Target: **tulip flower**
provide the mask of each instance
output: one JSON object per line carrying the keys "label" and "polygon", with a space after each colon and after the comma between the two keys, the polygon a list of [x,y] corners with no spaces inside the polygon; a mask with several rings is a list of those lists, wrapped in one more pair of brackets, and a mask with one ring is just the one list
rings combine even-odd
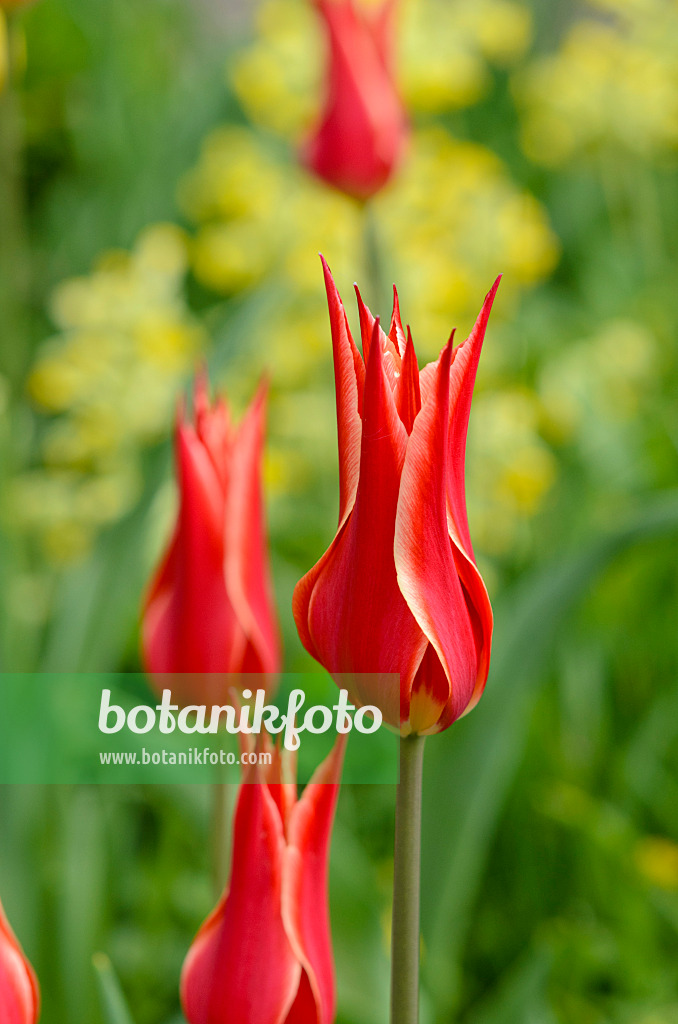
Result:
{"label": "tulip flower", "polygon": [[408,134],[405,113],[394,82],[392,51],[392,34],[395,0],[386,0],[375,10],[361,10],[353,0],[315,0],[315,5],[324,22],[329,40],[329,63],[326,102],[320,123],[305,147],[304,161],[313,172],[334,187],[360,200],[368,199],[381,189],[390,177],[402,154]]}
{"label": "tulip flower", "polygon": [[[338,531],[326,553],[296,586],[293,605],[297,630],[306,649],[334,676],[340,674],[357,702],[379,706],[385,721],[405,735],[436,733],[475,706],[487,681],[493,617],[485,585],[477,568],[470,539],[465,500],[465,444],[475,376],[490,311],[499,281],[494,285],[468,338],[454,349],[452,336],[437,360],[419,371],[411,334],[403,332],[396,290],[389,334],[385,334],[358,295],[364,359],[354,344],[343,305],[329,270],[324,263],[334,353],[340,473],[340,514]],[[400,673],[400,693],[376,674]],[[371,685],[361,673],[375,673]]]}
{"label": "tulip flower", "polygon": [[38,984],[34,973],[12,931],[0,903],[0,1021],[4,1024],[36,1024],[39,1017],[40,999]]}
{"label": "tulip flower", "polygon": [[[166,673],[274,673],[279,670],[280,656],[264,527],[261,473],[265,400],[265,388],[261,388],[238,427],[234,427],[223,398],[210,405],[206,378],[202,377],[196,383],[193,425],[180,411],[176,435],[176,468],[179,491],[179,510],[173,537],[152,581],[143,608],[142,649],[145,666],[151,675]],[[187,696],[195,701],[197,695],[194,691]]]}
{"label": "tulip flower", "polygon": [[182,1005],[189,1024],[333,1024],[335,1008],[335,988],[328,905],[328,856],[333,818],[339,787],[345,737],[341,736],[297,801],[296,785],[283,781],[280,753],[276,751],[271,767],[253,769],[254,775],[241,786],[235,815],[230,882],[220,902],[199,930],[184,964],[181,982]]}

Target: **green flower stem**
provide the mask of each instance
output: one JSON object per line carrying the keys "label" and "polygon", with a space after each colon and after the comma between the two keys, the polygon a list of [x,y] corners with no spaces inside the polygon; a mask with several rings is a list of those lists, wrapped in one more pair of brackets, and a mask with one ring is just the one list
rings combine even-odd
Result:
{"label": "green flower stem", "polygon": [[362,296],[375,315],[381,315],[382,323],[386,320],[386,328],[388,332],[388,322],[385,311],[382,313],[381,305],[386,297],[385,292],[378,225],[373,203],[369,201],[363,205],[363,254],[366,278],[366,290]]}
{"label": "green flower stem", "polygon": [[400,779],[397,789],[396,812],[392,933],[391,997],[391,1024],[417,1024],[419,1008],[420,910],[421,803],[424,737],[412,736],[400,740]]}
{"label": "green flower stem", "polygon": [[220,897],[228,880],[230,864],[231,829],[231,818],[233,810],[233,796],[231,791],[236,789],[228,783],[219,781],[211,784],[212,806],[212,842],[213,864],[213,884],[216,897]]}
{"label": "green flower stem", "polygon": [[28,349],[27,322],[30,275],[29,253],[26,229],[22,173],[23,139],[23,118],[17,84],[18,73],[15,64],[15,27],[11,14],[8,19],[8,72],[4,90],[0,90],[0,314],[2,318],[3,340],[0,369],[16,386],[26,369],[25,362]]}

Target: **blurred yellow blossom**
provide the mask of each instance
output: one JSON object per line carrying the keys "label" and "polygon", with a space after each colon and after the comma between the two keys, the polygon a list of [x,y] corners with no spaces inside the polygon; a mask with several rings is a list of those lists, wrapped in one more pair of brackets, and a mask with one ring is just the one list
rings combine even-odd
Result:
{"label": "blurred yellow blossom", "polygon": [[592,155],[606,147],[619,148],[647,157],[678,146],[678,5],[661,0],[595,0],[588,15],[574,22],[556,53],[540,57],[516,76],[515,93],[524,115],[522,133],[525,153],[537,162],[555,166],[582,153]]}
{"label": "blurred yellow blossom", "polygon": [[41,533],[51,557],[68,560],[86,550],[96,530],[125,513],[139,492],[138,450],[165,434],[171,421],[178,388],[204,345],[203,332],[186,307],[182,285],[188,262],[184,233],[171,224],[159,224],[144,230],[131,252],[118,251],[106,253],[89,276],[69,280],[58,286],[52,296],[51,313],[60,332],[42,346],[27,385],[34,402],[53,417],[43,426],[41,448],[44,466],[15,481],[16,516]]}
{"label": "blurred yellow blossom", "polygon": [[652,885],[669,890],[678,890],[678,844],[668,838],[657,836],[647,836],[638,840],[634,852],[634,858],[637,869]]}
{"label": "blurred yellow blossom", "polygon": [[657,377],[659,356],[657,340],[647,326],[636,321],[619,319],[606,322],[593,337],[573,342],[566,350],[545,364],[540,374],[538,388],[543,404],[543,418],[546,424],[545,433],[557,441],[572,440],[581,429],[586,430],[587,419],[594,417],[598,423],[633,423],[644,397]]}
{"label": "blurred yellow blossom", "polygon": [[557,463],[552,451],[540,436],[539,427],[540,406],[538,396],[531,391],[504,388],[500,391],[482,390],[474,400],[474,413],[469,437],[468,478],[468,497],[469,513],[480,550],[491,555],[505,554],[514,547],[522,522],[537,512],[557,477]]}
{"label": "blurred yellow blossom", "polygon": [[[375,228],[385,255],[389,279],[404,282],[403,293],[422,356],[432,356],[456,319],[474,315],[479,295],[485,292],[499,268],[506,273],[506,294],[545,279],[556,263],[560,249],[542,208],[532,196],[516,188],[501,161],[483,146],[453,139],[443,128],[427,128],[414,133],[411,155],[401,176],[374,201]],[[205,143],[199,163],[181,183],[180,196],[186,211],[200,220],[192,250],[195,274],[206,285],[227,294],[251,287],[266,279],[280,279],[292,302],[323,299],[322,279],[317,266],[317,252],[322,249],[339,281],[362,277],[355,258],[363,249],[363,223],[359,206],[346,197],[323,186],[253,133],[246,141],[239,130],[221,129]],[[256,196],[261,176],[274,202],[235,202],[229,211],[220,199],[224,180],[240,179],[236,167],[244,162],[250,167],[249,188]]]}
{"label": "blurred yellow blossom", "polygon": [[404,96],[408,106],[414,112],[438,112],[467,106],[477,101],[486,90],[490,77],[488,64],[508,65],[524,54],[531,40],[531,14],[525,5],[507,0],[463,0],[457,3],[446,0],[410,0],[404,6],[402,33],[402,75]]}

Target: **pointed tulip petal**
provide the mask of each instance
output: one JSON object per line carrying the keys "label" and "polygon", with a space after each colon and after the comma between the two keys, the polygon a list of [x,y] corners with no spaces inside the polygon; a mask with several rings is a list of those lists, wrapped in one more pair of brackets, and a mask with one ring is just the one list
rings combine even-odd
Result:
{"label": "pointed tulip petal", "polygon": [[189,1024],[282,1024],[294,1002],[300,983],[301,969],[288,940],[281,916],[284,847],[280,817],[265,784],[252,783],[241,786],[235,818],[231,878],[229,891],[199,931],[184,964],[181,982],[182,1005]]}
{"label": "pointed tulip petal", "polygon": [[376,326],[366,373],[359,486],[354,508],[343,532],[337,538],[318,576],[308,603],[308,628],[318,659],[332,673],[400,673],[402,687],[408,688],[427,641],[409,610],[398,585],[393,555],[394,529],[401,473],[407,445],[407,434],[399,416],[383,370],[383,353],[377,341]]}
{"label": "pointed tulip petal", "polygon": [[353,506],[358,484],[362,427],[361,415],[365,374],[365,367],[351,335],[345,310],[326,261],[321,256],[326,288],[331,327],[334,361],[339,454],[340,502],[339,524],[343,523]]}
{"label": "pointed tulip petal", "polygon": [[378,337],[381,345],[383,360],[383,368],[391,390],[395,391],[400,371],[401,358],[397,348],[390,338],[383,331],[380,326],[377,331],[377,320],[363,301],[361,294],[356,285],[355,290],[359,311],[363,354],[366,364],[369,359],[370,344],[373,337]]}
{"label": "pointed tulip petal", "polygon": [[396,404],[402,422],[407,432],[411,433],[414,421],[421,408],[421,400],[419,382],[419,371],[411,335],[408,329],[408,335],[401,367],[401,374],[397,382],[395,393]]}
{"label": "pointed tulip petal", "polygon": [[[347,736],[340,736],[329,756],[316,771],[291,815],[286,856],[283,895],[283,916],[290,941],[308,981],[308,991],[305,995],[301,985],[297,1011],[288,1018],[288,1023],[333,1024],[335,1009],[335,986],[328,904],[328,864],[330,840]],[[316,1016],[308,1015],[314,1006]],[[302,1013],[302,1001],[306,1008]]]}
{"label": "pointed tulip petal", "polygon": [[223,569],[223,536],[224,494],[210,457],[190,426],[181,426],[177,433],[177,471],[180,494],[180,506],[175,533],[166,557],[153,580],[145,603],[142,636],[145,663],[152,673],[227,673],[244,649],[245,636],[238,623],[226,590]]}
{"label": "pointed tulip petal", "polygon": [[474,557],[469,531],[466,507],[465,488],[465,464],[466,442],[471,405],[479,358],[491,309],[501,279],[499,276],[485,299],[482,309],[469,336],[455,351],[455,357],[450,376],[450,424],[448,445],[447,498],[454,539],[470,559]]}
{"label": "pointed tulip petal", "polygon": [[401,358],[404,357],[407,339],[402,324],[400,309],[399,298],[396,286],[394,284],[393,289],[393,307],[389,335],[391,341]]}
{"label": "pointed tulip petal", "polygon": [[279,639],[273,611],[274,603],[270,570],[267,553],[261,475],[266,394],[266,387],[262,386],[242,421],[233,445],[230,483],[226,498],[225,521],[225,563],[224,568],[226,587],[240,625],[248,639],[248,648],[242,660],[241,670],[245,672],[274,673],[280,661]]}
{"label": "pointed tulip petal", "polygon": [[466,707],[475,687],[477,672],[475,644],[472,628],[454,560],[447,524],[446,503],[446,476],[449,400],[449,377],[452,349],[449,343],[438,361],[435,389],[417,417],[409,441],[402,475],[395,533],[395,559],[400,588],[416,620],[440,659],[449,685],[449,699],[457,718]]}

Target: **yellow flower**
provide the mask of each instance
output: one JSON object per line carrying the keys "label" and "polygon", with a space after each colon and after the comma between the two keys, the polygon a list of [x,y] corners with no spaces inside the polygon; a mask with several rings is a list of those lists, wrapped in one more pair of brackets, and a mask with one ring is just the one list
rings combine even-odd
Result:
{"label": "yellow flower", "polygon": [[28,527],[40,533],[49,556],[59,562],[85,553],[98,528],[118,518],[131,506],[139,493],[138,462],[140,447],[161,438],[171,423],[178,388],[204,345],[203,332],[186,307],[182,286],[189,259],[184,234],[172,224],[152,225],[141,234],[132,250],[104,253],[90,275],[64,282],[52,293],[51,312],[60,332],[42,346],[28,381],[28,391],[36,404],[52,416],[43,430],[42,456],[45,467],[21,478],[18,484],[24,499],[17,503],[18,516]]}
{"label": "yellow flower", "polygon": [[555,166],[579,154],[592,155],[615,146],[647,158],[678,146],[678,64],[675,57],[678,40],[678,6],[659,0],[597,0],[597,5],[614,15],[602,21],[585,18],[573,24],[557,53],[538,58],[515,78],[515,94],[523,112],[522,140],[526,154],[535,161]]}
{"label": "yellow flower", "polygon": [[636,866],[641,875],[654,886],[673,891],[678,890],[678,844],[668,838],[656,836],[645,836],[637,842],[634,852],[634,858]]}

